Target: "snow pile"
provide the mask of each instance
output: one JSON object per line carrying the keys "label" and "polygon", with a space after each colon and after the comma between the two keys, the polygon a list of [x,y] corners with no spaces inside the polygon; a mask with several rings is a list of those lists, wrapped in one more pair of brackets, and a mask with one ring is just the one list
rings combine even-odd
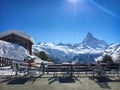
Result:
{"label": "snow pile", "polygon": [[13,73],[13,70],[9,67],[0,67],[0,75],[15,75],[15,70]]}
{"label": "snow pile", "polygon": [[31,41],[33,44],[34,42],[33,38],[26,33],[18,30],[8,30],[8,31],[0,33],[0,38],[6,36],[10,34],[15,34],[24,38]]}
{"label": "snow pile", "polygon": [[17,44],[7,42],[0,40],[0,57],[4,57],[12,59],[21,60],[23,61],[25,57],[29,55],[28,51],[23,47]]}

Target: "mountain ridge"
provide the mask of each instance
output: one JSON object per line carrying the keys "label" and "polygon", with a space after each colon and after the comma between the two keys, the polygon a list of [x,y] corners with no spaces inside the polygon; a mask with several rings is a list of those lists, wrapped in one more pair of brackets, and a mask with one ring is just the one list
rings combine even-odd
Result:
{"label": "mountain ridge", "polygon": [[85,38],[81,43],[74,44],[64,43],[66,44],[62,43],[55,44],[53,43],[40,43],[36,45],[33,46],[33,51],[39,53],[37,52],[44,51],[45,51],[49,57],[55,60],[55,61],[58,60],[60,61],[58,62],[71,61],[69,60],[78,61],[84,61],[82,62],[86,61],[85,62],[89,60],[87,59],[92,59],[89,61],[95,61],[96,59],[97,58],[104,54],[104,51],[108,49],[110,45],[107,44],[104,40],[100,40],[96,38],[91,34],[93,33],[88,32],[88,33]]}

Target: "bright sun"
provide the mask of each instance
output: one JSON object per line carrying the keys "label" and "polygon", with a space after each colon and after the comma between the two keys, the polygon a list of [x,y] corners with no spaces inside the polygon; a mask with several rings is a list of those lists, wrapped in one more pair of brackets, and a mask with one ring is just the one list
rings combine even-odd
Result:
{"label": "bright sun", "polygon": [[86,0],[84,0],[68,0],[73,3],[82,2]]}
{"label": "bright sun", "polygon": [[70,0],[70,2],[77,2],[77,0]]}
{"label": "bright sun", "polygon": [[68,0],[69,2],[74,3],[79,3],[80,2],[81,3],[85,1],[86,0]]}

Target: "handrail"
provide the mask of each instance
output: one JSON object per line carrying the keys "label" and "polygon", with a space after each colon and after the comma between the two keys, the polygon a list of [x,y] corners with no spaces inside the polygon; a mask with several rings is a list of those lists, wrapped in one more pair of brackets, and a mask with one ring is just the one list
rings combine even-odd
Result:
{"label": "handrail", "polygon": [[11,66],[13,62],[13,61],[18,62],[24,62],[24,60],[22,61],[23,60],[11,59],[13,58],[0,57],[0,67],[7,66]]}

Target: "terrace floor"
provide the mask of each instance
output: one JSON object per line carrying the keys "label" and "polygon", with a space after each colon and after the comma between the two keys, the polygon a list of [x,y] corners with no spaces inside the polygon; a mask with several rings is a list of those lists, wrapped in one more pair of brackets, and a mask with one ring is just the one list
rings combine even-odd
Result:
{"label": "terrace floor", "polygon": [[115,76],[109,77],[98,77],[92,78],[91,76],[87,76],[84,74],[78,77],[77,76],[72,78],[68,77],[64,77],[60,75],[56,76],[58,77],[53,77],[53,75],[41,75],[25,76],[16,76],[18,77],[12,76],[13,77],[7,76],[0,76],[0,90],[120,90],[119,87],[120,89],[120,77]]}

